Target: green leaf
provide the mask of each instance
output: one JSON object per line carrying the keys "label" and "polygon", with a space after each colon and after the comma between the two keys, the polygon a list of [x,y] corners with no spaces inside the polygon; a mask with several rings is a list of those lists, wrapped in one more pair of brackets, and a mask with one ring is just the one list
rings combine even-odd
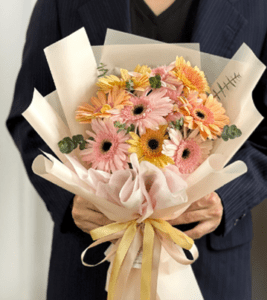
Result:
{"label": "green leaf", "polygon": [[77,144],[75,148],[75,144],[70,137],[65,137],[64,139],[59,142],[58,143],[59,148],[62,153],[67,154],[71,153],[77,146]]}
{"label": "green leaf", "polygon": [[242,135],[242,131],[239,129],[237,129],[236,133],[236,137],[240,137]]}
{"label": "green leaf", "polygon": [[86,142],[83,140],[80,144],[79,148],[80,150],[84,150],[86,145]]}
{"label": "green leaf", "polygon": [[72,137],[73,142],[79,144],[84,141],[84,139],[82,135],[76,135]]}
{"label": "green leaf", "polygon": [[159,75],[155,75],[157,76],[151,77],[150,76],[149,80],[151,88],[156,88],[154,89],[159,88],[161,87],[161,76]]}
{"label": "green leaf", "polygon": [[223,131],[221,136],[224,141],[228,141],[228,139],[234,139],[241,136],[242,134],[241,130],[237,128],[238,127],[234,124],[229,127],[228,125],[224,126]]}
{"label": "green leaf", "polygon": [[132,91],[134,91],[134,84],[132,80],[128,80],[130,81],[126,81],[126,89],[131,92]]}
{"label": "green leaf", "polygon": [[227,135],[223,135],[223,133],[221,136],[224,141],[228,141],[228,139],[229,139]]}

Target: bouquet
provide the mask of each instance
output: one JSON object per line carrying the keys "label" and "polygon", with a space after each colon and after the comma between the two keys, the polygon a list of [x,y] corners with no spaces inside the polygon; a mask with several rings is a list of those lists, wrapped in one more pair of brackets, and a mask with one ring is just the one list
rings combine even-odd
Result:
{"label": "bouquet", "polygon": [[[185,46],[147,43],[127,45],[110,45],[112,38],[125,35],[114,31],[108,31],[105,46],[90,47],[85,31],[81,30],[45,49],[46,55],[57,90],[44,98],[35,90],[32,104],[23,114],[61,161],[49,154],[41,155],[34,160],[33,171],[40,176],[90,201],[114,223],[91,231],[92,239],[97,240],[82,253],[82,264],[91,266],[83,261],[86,250],[104,242],[116,240],[105,253],[110,265],[107,276],[108,299],[179,299],[203,299],[190,265],[199,255],[192,239],[170,225],[168,221],[181,215],[192,203],[246,172],[245,164],[239,161],[223,168],[256,127],[262,119],[253,104],[251,93],[265,68],[257,59],[247,46],[243,45],[232,60],[216,57]],[[190,250],[193,260],[188,259],[182,249]],[[98,65],[95,58],[101,57]],[[132,35],[127,35],[129,41]]]}

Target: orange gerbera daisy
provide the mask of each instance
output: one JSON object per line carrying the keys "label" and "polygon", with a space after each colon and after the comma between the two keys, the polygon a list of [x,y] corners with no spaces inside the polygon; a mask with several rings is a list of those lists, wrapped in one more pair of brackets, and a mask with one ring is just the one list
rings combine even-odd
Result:
{"label": "orange gerbera daisy", "polygon": [[145,134],[139,136],[133,132],[128,133],[131,135],[132,139],[126,141],[132,146],[127,150],[131,153],[136,153],[140,162],[145,160],[157,166],[157,167],[162,168],[169,164],[174,164],[174,161],[169,157],[162,153],[164,140],[168,139],[168,136],[166,132],[167,126],[163,125],[164,126],[159,126],[159,130],[155,130],[147,129]]}
{"label": "orange gerbera daisy", "polygon": [[[126,83],[130,81],[131,80],[133,84],[133,89],[139,91],[144,91],[149,85],[150,87],[149,79],[148,75],[135,72],[134,71],[134,76],[131,76],[127,70],[123,69],[120,70],[121,74],[121,78],[118,77],[114,75],[106,76],[102,78],[98,79],[97,85],[100,89],[102,91],[106,93],[107,93],[115,86],[117,86],[123,89],[126,89]],[[145,70],[144,65],[142,71],[144,71]]]}
{"label": "orange gerbera daisy", "polygon": [[181,97],[180,99],[183,104],[178,111],[184,115],[184,125],[190,129],[194,129],[199,128],[200,134],[203,140],[210,139],[215,139],[221,135],[224,126],[229,124],[229,117],[225,115],[225,110],[222,106],[222,104],[215,99],[211,93],[208,97],[206,94],[202,94],[189,101]]}
{"label": "orange gerbera daisy", "polygon": [[76,120],[82,123],[91,123],[92,119],[101,118],[107,118],[111,116],[110,110],[115,109],[121,110],[125,106],[132,106],[132,102],[128,100],[132,96],[124,90],[119,88],[118,86],[114,86],[107,95],[102,91],[97,92],[97,97],[92,97],[91,100],[92,105],[87,103],[83,103],[83,105],[79,106],[76,112]]}
{"label": "orange gerbera daisy", "polygon": [[183,84],[185,87],[184,89],[187,94],[189,88],[189,90],[195,90],[199,92],[199,93],[210,92],[210,88],[209,87],[203,71],[200,71],[198,67],[196,66],[193,68],[190,63],[190,61],[186,62],[183,57],[177,57],[174,69],[170,72],[173,75],[183,82]]}

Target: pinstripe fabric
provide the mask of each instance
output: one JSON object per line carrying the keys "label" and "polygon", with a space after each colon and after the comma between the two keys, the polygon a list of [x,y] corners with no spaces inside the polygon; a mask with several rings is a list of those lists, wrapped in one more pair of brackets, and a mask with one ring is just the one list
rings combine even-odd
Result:
{"label": "pinstripe fabric", "polygon": [[[215,251],[208,246],[210,236],[208,235],[195,242],[200,251],[200,256],[196,262],[192,266],[199,285],[205,300],[251,300],[251,288],[250,265],[250,243],[243,244],[235,247],[226,249],[222,251]],[[205,252],[201,250],[205,248]]]}
{"label": "pinstripe fabric", "polygon": [[[21,116],[31,100],[34,86],[45,96],[55,89],[43,52],[43,48],[84,26],[93,45],[103,44],[106,27],[130,32],[129,0],[39,0],[34,10],[28,30],[22,65],[16,85],[13,104],[7,122],[7,126],[21,154],[30,179],[34,186],[45,202],[55,223],[49,279],[48,299],[106,299],[104,288],[107,264],[92,269],[83,267],[80,262],[80,254],[91,242],[91,238],[79,230],[72,221],[69,205],[72,200],[73,195],[32,174],[31,167],[32,161],[39,153],[38,148],[49,151],[42,140]],[[266,198],[266,172],[267,168],[266,157],[267,151],[266,120],[261,125],[232,160],[241,159],[246,162],[250,171],[245,175],[224,187],[218,190],[224,204],[224,219],[221,225],[223,235],[219,235],[219,230],[197,241],[201,257],[193,266],[196,276],[206,300],[250,300],[250,243],[252,236],[252,229],[250,209]],[[192,42],[199,42],[203,51],[227,57],[231,57],[243,42],[247,43],[261,60],[267,64],[267,43],[266,39],[267,23],[265,19],[267,4],[266,0],[200,0],[192,38]],[[254,92],[255,105],[263,115],[266,115],[267,97],[267,72],[263,77]],[[101,258],[105,245],[93,250],[91,260]]]}

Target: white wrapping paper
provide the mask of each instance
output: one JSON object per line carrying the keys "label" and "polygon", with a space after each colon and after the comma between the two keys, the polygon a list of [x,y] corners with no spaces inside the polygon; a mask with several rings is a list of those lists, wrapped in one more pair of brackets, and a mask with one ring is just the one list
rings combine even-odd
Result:
{"label": "white wrapping paper", "polygon": [[[131,70],[138,64],[145,64],[155,67],[159,65],[168,64],[175,60],[176,56],[182,56],[205,72],[210,83],[214,82],[211,89],[216,92],[226,79],[236,74],[240,75],[235,88],[231,87],[220,97],[230,118],[231,124],[236,124],[244,134],[239,138],[226,143],[220,139],[216,140],[213,153],[187,180],[187,186],[186,193],[189,199],[186,203],[175,205],[175,203],[151,212],[150,218],[162,218],[167,220],[179,216],[193,202],[240,176],[247,171],[245,164],[241,160],[223,168],[257,126],[262,118],[254,106],[251,95],[253,90],[265,67],[255,56],[246,45],[242,46],[232,61],[199,52],[196,44],[188,50],[188,45],[181,46],[166,44],[151,44],[150,40],[114,31],[109,31],[106,40],[106,46],[90,47],[84,28],[45,49],[46,56],[54,79],[57,91],[45,98],[35,91],[31,106],[22,114],[49,146],[59,159],[47,154],[38,156],[33,163],[33,171],[38,175],[90,201],[111,220],[121,222],[126,222],[137,217],[135,206],[129,207],[120,206],[94,194],[96,190],[92,184],[98,177],[102,180],[109,180],[109,176],[87,171],[75,157],[75,152],[69,155],[63,155],[58,149],[57,142],[66,136],[71,136],[75,134],[84,134],[86,127],[75,121],[75,109],[83,102],[90,102],[90,98],[95,94],[97,77],[95,53],[99,60],[107,65],[111,73],[116,67],[125,68]],[[183,266],[174,261],[162,247],[157,292],[152,299],[169,300],[173,299],[194,300],[203,299],[190,266]],[[132,268],[128,278],[127,292],[122,291],[124,300],[140,299],[138,291],[140,272],[139,268]],[[116,41],[126,39],[129,45],[116,45]],[[138,39],[139,45],[135,44]]]}

